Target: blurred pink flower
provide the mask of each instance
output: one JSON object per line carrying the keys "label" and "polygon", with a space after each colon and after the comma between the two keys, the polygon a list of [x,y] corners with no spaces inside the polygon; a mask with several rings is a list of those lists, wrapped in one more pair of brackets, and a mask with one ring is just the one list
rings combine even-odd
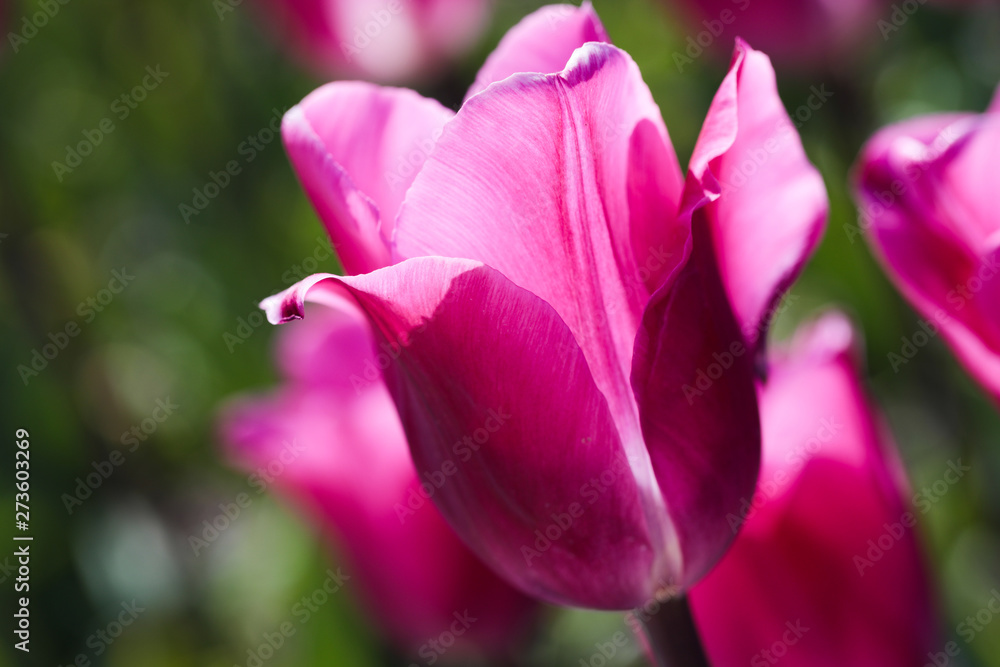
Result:
{"label": "blurred pink flower", "polygon": [[796,337],[789,351],[774,355],[766,385],[759,389],[763,435],[763,460],[756,495],[748,498],[740,515],[731,517],[734,526],[746,515],[747,521],[725,558],[690,592],[693,612],[712,664],[716,667],[781,664],[787,667],[913,667],[928,662],[927,653],[941,649],[929,580],[915,529],[916,514],[907,501],[907,485],[895,452],[876,419],[856,375],[851,326],[841,314],[828,314]]}
{"label": "blurred pink flower", "polygon": [[407,81],[428,74],[445,61],[457,57],[473,46],[489,23],[493,0],[257,0],[258,9],[267,28],[299,58],[322,76],[355,77],[379,81]]}
{"label": "blurred pink flower", "polygon": [[898,353],[889,356],[894,371],[900,369],[938,330],[970,372],[1000,403],[1000,213],[997,171],[993,163],[1000,150],[1000,88],[989,111],[981,115],[953,113],[926,116],[898,123],[877,133],[864,148],[857,167],[856,192],[861,209],[860,228],[845,227],[849,234],[863,233],[899,289],[923,317],[919,330],[904,340]]}
{"label": "blurred pink flower", "polygon": [[759,427],[753,368],[772,308],[819,240],[827,210],[825,190],[782,106],[768,58],[741,42],[711,107],[685,180],[658,110],[631,57],[609,44],[591,5],[546,7],[515,26],[489,58],[457,115],[409,91],[353,83],[325,85],[287,113],[282,130],[291,161],[351,275],[315,275],[263,304],[274,323],[303,317],[305,300],[366,313],[385,354],[384,377],[399,412],[417,468],[423,475],[452,470],[433,500],[462,539],[497,572],[529,594],[560,604],[627,609],[659,593],[687,588],[711,568],[734,537],[724,519],[755,486],[759,456]]}
{"label": "blurred pink flower", "polygon": [[850,55],[851,50],[863,43],[882,39],[877,23],[890,6],[888,0],[669,0],[668,4],[681,10],[688,18],[688,31],[680,59],[675,55],[675,62],[683,69],[683,56],[695,60],[705,49],[723,53],[737,36],[745,39],[770,55],[779,65],[793,69],[804,69],[830,65]]}
{"label": "blurred pink flower", "polygon": [[237,399],[222,413],[220,431],[234,462],[304,512],[338,554],[349,583],[371,612],[372,622],[405,650],[413,651],[450,629],[457,615],[475,620],[457,632],[459,643],[472,642],[484,650],[497,651],[514,641],[535,605],[495,576],[456,537],[426,495],[435,491],[436,478],[430,477],[422,489],[412,462],[398,415],[375,366],[377,361],[367,323],[319,306],[307,321],[281,332],[277,357],[284,383],[273,394]]}

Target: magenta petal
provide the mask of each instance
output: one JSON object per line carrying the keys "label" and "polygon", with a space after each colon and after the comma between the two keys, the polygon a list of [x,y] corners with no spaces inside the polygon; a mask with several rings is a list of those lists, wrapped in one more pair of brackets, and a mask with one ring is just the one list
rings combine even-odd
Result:
{"label": "magenta petal", "polygon": [[575,50],[588,42],[611,42],[589,0],[580,7],[566,4],[545,6],[524,18],[506,34],[492,54],[488,57],[467,94],[466,99],[484,90],[491,84],[518,73],[553,73],[562,71]]}
{"label": "magenta petal", "polygon": [[[412,186],[400,214],[395,242],[400,256],[436,255],[480,260],[553,306],[582,348],[599,389],[607,397],[630,455],[644,456],[629,379],[634,338],[650,289],[685,260],[686,227],[674,218],[682,178],[659,112],[633,61],[622,51],[608,44],[590,43],[576,51],[565,71],[555,75],[516,75],[471,98],[447,127],[434,152]],[[657,174],[645,173],[644,168],[657,168]]]}
{"label": "magenta petal", "polygon": [[652,294],[669,279],[686,258],[689,252],[690,224],[678,215],[683,192],[683,179],[677,163],[677,158],[669,141],[659,140],[660,124],[644,118],[636,126],[630,135],[627,184],[629,219],[631,242],[639,278],[648,294]]}
{"label": "magenta petal", "polygon": [[607,403],[593,381],[588,365],[570,330],[550,306],[490,268],[476,262],[432,257],[412,259],[367,275],[343,278],[318,276],[264,303],[272,321],[302,316],[303,298],[329,303],[352,296],[371,319],[379,341],[399,359],[383,371],[403,421],[417,468],[426,479],[440,479],[432,499],[465,542],[503,577],[530,594],[557,603],[604,608],[628,608],[649,595],[656,553],[651,543],[644,502]]}
{"label": "magenta petal", "polygon": [[928,651],[942,651],[928,575],[913,522],[916,512],[906,504],[907,491],[895,453],[880,436],[880,427],[855,374],[851,326],[840,315],[828,315],[798,336],[789,354],[773,358],[768,384],[760,390],[764,459],[752,511],[749,495],[740,516],[750,514],[735,543],[717,567],[690,592],[693,610],[712,665],[751,665],[766,662],[761,652],[787,637],[780,663],[789,667],[909,667],[926,664]]}
{"label": "magenta petal", "polygon": [[390,264],[390,254],[386,242],[392,235],[394,220],[407,189],[433,148],[443,125],[454,115],[438,103],[407,90],[381,87],[359,82],[330,83],[316,90],[287,112],[282,124],[282,135],[290,159],[303,186],[324,224],[346,271],[351,274],[369,271]]}
{"label": "magenta petal", "polygon": [[935,205],[977,254],[984,255],[1000,248],[1000,212],[997,205],[997,179],[994,165],[1000,145],[1000,115],[988,113],[951,128],[958,136],[952,147],[930,163],[928,185],[938,192]]}
{"label": "magenta petal", "polygon": [[754,492],[760,457],[760,427],[754,387],[754,361],[738,328],[714,264],[711,243],[704,222],[694,224],[694,247],[689,261],[673,284],[665,286],[651,299],[636,341],[632,380],[639,407],[642,430],[656,476],[678,536],[683,559],[683,577],[675,584],[689,587],[716,563],[736,534],[725,518],[738,510],[742,498]]}
{"label": "magenta petal", "polygon": [[[236,464],[251,474],[251,486],[277,492],[306,513],[323,536],[340,554],[349,589],[360,593],[376,624],[406,650],[415,650],[451,624],[454,613],[467,611],[477,619],[466,637],[500,648],[508,642],[532,605],[491,573],[455,536],[436,509],[419,495],[419,481],[408,451],[401,423],[377,370],[370,331],[365,320],[320,308],[307,321],[282,330],[280,356],[283,368],[295,371],[274,395],[240,399],[224,410],[219,428]],[[326,370],[330,383],[324,385],[308,366]],[[346,385],[348,377],[358,380]]]}
{"label": "magenta petal", "polygon": [[766,56],[738,40],[730,70],[713,101],[691,160],[689,175],[692,200],[707,198],[706,216],[711,225],[720,271],[741,328],[750,342],[763,341],[767,326],[767,312],[793,281],[823,234],[828,208],[826,193],[821,176],[807,159],[796,130],[778,96],[773,69]]}
{"label": "magenta petal", "polygon": [[[995,187],[991,180],[993,156],[1000,150],[1000,115],[989,113],[980,116],[948,114],[914,119],[884,129],[868,142],[859,161],[856,190],[862,210],[861,222],[869,242],[898,287],[924,318],[924,327],[933,334],[940,330],[968,370],[1000,401],[1000,280],[1000,218],[995,205]],[[906,361],[901,357],[892,363],[897,367]]]}

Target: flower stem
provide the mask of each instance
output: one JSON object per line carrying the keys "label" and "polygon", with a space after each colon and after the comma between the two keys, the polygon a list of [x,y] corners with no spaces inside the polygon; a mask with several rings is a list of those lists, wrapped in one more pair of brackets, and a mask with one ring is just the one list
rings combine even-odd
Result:
{"label": "flower stem", "polygon": [[656,667],[711,667],[709,663],[691,613],[687,598],[683,596],[676,596],[662,603],[658,612],[644,619],[643,626]]}

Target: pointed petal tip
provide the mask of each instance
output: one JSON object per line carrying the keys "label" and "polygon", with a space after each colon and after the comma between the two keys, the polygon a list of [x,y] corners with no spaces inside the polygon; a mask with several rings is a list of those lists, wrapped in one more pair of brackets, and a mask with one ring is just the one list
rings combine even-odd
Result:
{"label": "pointed petal tip", "polygon": [[[795,279],[823,236],[828,212],[828,199],[822,177],[803,150],[801,140],[778,94],[774,71],[767,54],[753,50],[745,40],[737,39],[731,66],[712,103],[691,160],[685,196],[685,209],[694,212],[701,208],[713,227],[713,238],[729,295],[743,330],[765,333],[768,312]],[[757,223],[765,214],[771,218],[766,226]],[[749,341],[762,346],[763,334]]]}
{"label": "pointed petal tip", "polygon": [[565,4],[546,5],[529,14],[508,31],[496,48],[487,59],[465,97],[466,101],[495,83],[515,74],[533,73],[552,74],[563,70],[574,51],[585,44],[592,42],[610,42],[607,33],[590,1],[580,6]]}
{"label": "pointed petal tip", "polygon": [[[742,67],[746,60],[751,56],[757,54],[763,55],[766,59],[767,55],[757,51],[741,36],[734,37],[734,43],[732,55],[730,63],[730,70],[736,70]],[[769,58],[767,63],[770,64]]]}

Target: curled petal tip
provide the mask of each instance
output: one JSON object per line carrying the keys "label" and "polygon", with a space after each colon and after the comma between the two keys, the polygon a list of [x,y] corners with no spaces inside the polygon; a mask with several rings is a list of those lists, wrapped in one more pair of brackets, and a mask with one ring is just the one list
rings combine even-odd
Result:
{"label": "curled petal tip", "polygon": [[[260,302],[259,307],[265,311],[268,321],[272,324],[282,324],[305,317],[305,306],[306,296],[310,289],[327,279],[333,277],[333,274],[320,273],[312,275],[280,293],[268,297]],[[320,301],[325,301],[337,298],[330,294],[329,298],[323,298],[326,294],[313,293],[313,300]]]}
{"label": "curled petal tip", "polygon": [[301,308],[298,304],[291,303],[286,306],[286,298],[288,291],[269,297],[261,301],[258,305],[265,312],[268,322],[273,325],[280,325],[296,319],[302,319],[304,315]]}

